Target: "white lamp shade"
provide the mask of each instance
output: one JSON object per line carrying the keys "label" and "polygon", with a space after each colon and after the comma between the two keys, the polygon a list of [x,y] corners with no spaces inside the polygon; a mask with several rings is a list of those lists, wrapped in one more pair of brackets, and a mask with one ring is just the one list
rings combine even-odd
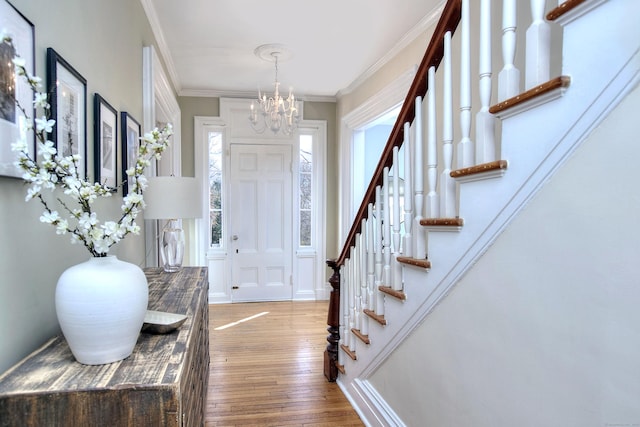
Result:
{"label": "white lamp shade", "polygon": [[144,210],[144,215],[145,219],[171,219],[202,218],[202,207],[203,197],[200,183],[194,177],[157,176],[148,178],[148,186],[143,195],[146,206]]}

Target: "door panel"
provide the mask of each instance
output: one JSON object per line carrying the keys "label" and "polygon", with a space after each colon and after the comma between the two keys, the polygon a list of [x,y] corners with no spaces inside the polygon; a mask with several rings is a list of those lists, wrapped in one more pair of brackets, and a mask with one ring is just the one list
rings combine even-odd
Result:
{"label": "door panel", "polygon": [[232,144],[230,158],[230,207],[232,263],[232,298],[233,302],[246,301],[283,300],[292,299],[292,287],[290,281],[292,269],[292,192],[291,147],[280,145],[256,145]]}

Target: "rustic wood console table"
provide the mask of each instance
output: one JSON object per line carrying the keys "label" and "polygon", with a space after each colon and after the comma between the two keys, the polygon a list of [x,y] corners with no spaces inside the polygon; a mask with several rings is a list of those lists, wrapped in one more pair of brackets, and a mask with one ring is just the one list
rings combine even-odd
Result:
{"label": "rustic wood console table", "polygon": [[166,273],[160,268],[145,269],[149,285],[149,309],[188,315],[186,322],[176,330],[164,335],[141,333],[131,356],[124,360],[106,365],[88,366],[75,361],[63,336],[55,337],[0,377],[0,426],[119,426],[203,426],[209,370],[208,293],[207,269],[203,267],[187,267],[176,273]]}

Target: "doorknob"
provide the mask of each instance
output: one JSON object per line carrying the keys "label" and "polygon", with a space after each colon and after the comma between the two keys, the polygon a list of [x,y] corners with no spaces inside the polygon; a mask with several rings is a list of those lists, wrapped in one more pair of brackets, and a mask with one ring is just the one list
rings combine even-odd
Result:
{"label": "doorknob", "polygon": [[233,235],[232,238],[232,240],[236,241],[237,239],[238,241],[238,235]]}

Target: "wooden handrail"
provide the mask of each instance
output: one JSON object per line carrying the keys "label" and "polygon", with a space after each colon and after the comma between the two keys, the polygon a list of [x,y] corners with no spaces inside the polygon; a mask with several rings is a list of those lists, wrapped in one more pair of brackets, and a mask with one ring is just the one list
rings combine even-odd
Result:
{"label": "wooden handrail", "polygon": [[355,239],[360,230],[362,219],[366,217],[369,203],[373,203],[375,199],[375,187],[382,184],[384,167],[391,167],[393,150],[395,146],[401,147],[404,139],[404,123],[413,121],[415,117],[415,97],[420,96],[424,97],[427,91],[427,76],[430,66],[438,67],[444,55],[444,35],[448,32],[454,33],[460,20],[462,0],[448,0],[423,58],[420,64],[391,133],[382,153],[381,157],[358,211],[339,257],[334,261],[337,267],[342,266],[348,257],[351,246],[355,245]]}

